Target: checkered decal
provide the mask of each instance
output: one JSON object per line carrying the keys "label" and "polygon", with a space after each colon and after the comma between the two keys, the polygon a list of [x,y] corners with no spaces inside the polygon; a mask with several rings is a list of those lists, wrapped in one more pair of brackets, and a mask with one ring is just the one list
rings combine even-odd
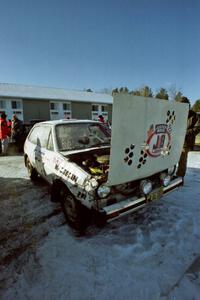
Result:
{"label": "checkered decal", "polygon": [[132,143],[129,147],[125,148],[124,154],[125,152],[124,162],[129,166],[131,166],[133,162],[134,155],[134,151],[135,145],[133,144]]}

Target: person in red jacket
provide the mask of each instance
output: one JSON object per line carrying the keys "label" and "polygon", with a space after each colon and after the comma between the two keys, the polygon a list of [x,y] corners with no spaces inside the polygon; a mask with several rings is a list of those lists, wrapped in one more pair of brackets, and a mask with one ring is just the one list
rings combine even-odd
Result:
{"label": "person in red jacket", "polygon": [[8,130],[8,135],[10,138],[11,134],[11,128],[12,122],[10,118],[7,122]]}
{"label": "person in red jacket", "polygon": [[8,129],[6,117],[7,117],[5,113],[3,113],[1,114],[0,123],[0,136],[1,146],[1,150],[3,155],[6,155],[8,146],[8,139],[9,129]]}
{"label": "person in red jacket", "polygon": [[103,115],[99,115],[98,117],[98,121],[104,123],[105,123],[105,121]]}

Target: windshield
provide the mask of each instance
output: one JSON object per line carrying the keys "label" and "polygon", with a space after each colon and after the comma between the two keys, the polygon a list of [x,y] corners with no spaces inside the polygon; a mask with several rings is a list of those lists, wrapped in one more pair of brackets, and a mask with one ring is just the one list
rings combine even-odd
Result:
{"label": "windshield", "polygon": [[107,126],[103,124],[93,123],[73,123],[69,124],[60,124],[56,126],[56,134],[57,144],[60,152],[61,151],[66,151],[83,149],[104,145],[109,145],[110,143],[110,139],[111,135],[110,130]]}

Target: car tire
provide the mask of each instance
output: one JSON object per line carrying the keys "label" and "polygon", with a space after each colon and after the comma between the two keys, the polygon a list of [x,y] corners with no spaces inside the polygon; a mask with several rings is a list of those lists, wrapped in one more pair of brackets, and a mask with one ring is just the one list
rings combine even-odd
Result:
{"label": "car tire", "polygon": [[38,173],[34,167],[32,165],[28,157],[26,161],[26,166],[28,173],[29,178],[33,181],[36,181],[38,178]]}
{"label": "car tire", "polygon": [[59,192],[61,205],[67,221],[71,226],[72,227],[80,232],[84,232],[86,228],[89,224],[90,219],[89,215],[89,210],[82,205],[72,194],[63,183],[60,187]]}

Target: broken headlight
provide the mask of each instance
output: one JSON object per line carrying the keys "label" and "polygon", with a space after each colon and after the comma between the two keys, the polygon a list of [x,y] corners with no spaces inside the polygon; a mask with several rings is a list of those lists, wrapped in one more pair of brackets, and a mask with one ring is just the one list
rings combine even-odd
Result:
{"label": "broken headlight", "polygon": [[101,184],[97,190],[97,193],[100,198],[104,198],[107,197],[110,192],[111,188],[110,190],[110,187],[107,186],[103,184],[102,185]]}

